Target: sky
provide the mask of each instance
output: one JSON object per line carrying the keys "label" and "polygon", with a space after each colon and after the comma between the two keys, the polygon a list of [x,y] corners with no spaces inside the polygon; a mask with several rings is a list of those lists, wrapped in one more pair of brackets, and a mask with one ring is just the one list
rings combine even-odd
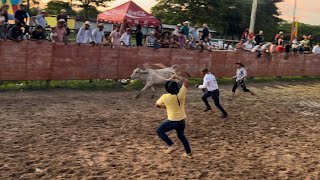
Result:
{"label": "sky", "polygon": [[[299,21],[304,23],[316,25],[320,25],[320,0],[297,0],[297,11],[296,15]],[[278,4],[281,14],[281,18],[292,21],[294,5],[294,0],[285,0],[285,2],[281,3]],[[151,7],[155,5],[156,4],[156,0],[131,0],[135,2],[144,9],[149,12],[150,12]],[[108,4],[110,5],[109,9],[110,8],[120,5],[130,0],[114,0]],[[42,0],[42,2],[45,2],[50,0]]]}

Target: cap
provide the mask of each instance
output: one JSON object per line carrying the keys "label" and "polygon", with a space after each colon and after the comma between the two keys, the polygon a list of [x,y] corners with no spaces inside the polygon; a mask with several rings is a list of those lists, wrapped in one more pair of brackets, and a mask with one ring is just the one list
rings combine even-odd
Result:
{"label": "cap", "polygon": [[182,23],[184,24],[189,24],[189,21],[185,21],[185,22]]}
{"label": "cap", "polygon": [[63,19],[59,19],[59,21],[57,22],[61,23],[65,23],[65,20]]}
{"label": "cap", "polygon": [[65,9],[61,9],[61,13],[66,13],[67,11]]}
{"label": "cap", "polygon": [[89,21],[85,21],[85,23],[83,24],[91,26],[91,23]]}
{"label": "cap", "polygon": [[193,27],[198,28],[198,26],[196,25]]}
{"label": "cap", "polygon": [[183,26],[181,24],[177,24],[177,26]]}
{"label": "cap", "polygon": [[104,27],[104,24],[103,23],[99,23],[98,26],[99,27]]}
{"label": "cap", "polygon": [[41,13],[47,13],[47,11],[43,9],[42,11],[41,9]]}
{"label": "cap", "polygon": [[240,66],[244,67],[243,63],[240,61],[239,61],[234,64],[242,65]]}

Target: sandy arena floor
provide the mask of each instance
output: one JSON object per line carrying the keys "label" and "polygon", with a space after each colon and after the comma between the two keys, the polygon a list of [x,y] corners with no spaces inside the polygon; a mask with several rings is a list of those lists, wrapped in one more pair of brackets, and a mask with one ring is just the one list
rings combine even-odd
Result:
{"label": "sandy arena floor", "polygon": [[222,104],[231,116],[225,121],[219,118],[220,113],[215,109],[209,113],[202,112],[204,106],[200,98],[202,93],[194,88],[190,89],[187,100],[187,106],[188,122],[186,130],[186,135],[190,142],[194,155],[192,159],[184,159],[180,156],[184,151],[174,132],[169,134],[181,149],[170,155],[163,154],[164,144],[157,136],[155,130],[165,117],[165,111],[153,108],[154,100],[149,99],[150,94],[144,95],[140,100],[133,99],[134,92],[115,92],[66,90],[11,92],[0,92],[0,179],[115,179],[119,180],[134,179],[145,179],[149,180],[164,179],[178,180],[183,179],[314,179],[320,179],[320,82],[310,83],[286,83],[248,84],[258,95],[253,96],[239,92],[237,100],[229,101],[231,85],[221,86]]}

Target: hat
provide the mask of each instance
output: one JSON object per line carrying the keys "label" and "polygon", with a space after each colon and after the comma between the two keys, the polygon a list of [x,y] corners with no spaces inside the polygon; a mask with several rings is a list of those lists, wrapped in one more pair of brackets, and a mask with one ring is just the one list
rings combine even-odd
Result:
{"label": "hat", "polygon": [[150,31],[150,35],[154,35],[156,33],[154,31]]}
{"label": "hat", "polygon": [[202,25],[205,27],[209,27],[208,26],[206,23]]}
{"label": "hat", "polygon": [[281,32],[280,30],[279,34],[283,34],[282,30]]}
{"label": "hat", "polygon": [[185,21],[185,22],[182,23],[184,24],[189,24],[189,21]]}
{"label": "hat", "polygon": [[83,24],[91,26],[91,23],[89,21],[85,21],[85,23]]}
{"label": "hat", "polygon": [[239,61],[234,64],[237,64],[241,66],[244,67],[243,63],[240,61]]}
{"label": "hat", "polygon": [[66,13],[67,12],[64,8],[63,10],[62,8],[61,13]]}
{"label": "hat", "polygon": [[198,28],[197,24],[196,26],[195,24],[194,28]]}
{"label": "hat", "polygon": [[103,23],[99,23],[98,26],[99,27],[104,27],[104,24]]}
{"label": "hat", "polygon": [[41,9],[41,13],[47,13],[47,11],[43,9],[42,11]]}
{"label": "hat", "polygon": [[59,21],[57,22],[61,23],[65,23],[65,20],[63,19],[59,19]]}
{"label": "hat", "polygon": [[178,82],[172,81],[167,81],[166,85],[165,86],[166,91],[171,94],[173,95],[174,93],[176,96],[179,92],[179,87],[177,83]]}
{"label": "hat", "polygon": [[183,26],[181,24],[177,24],[177,26]]}
{"label": "hat", "polygon": [[126,31],[130,31],[131,29],[130,28],[126,28]]}

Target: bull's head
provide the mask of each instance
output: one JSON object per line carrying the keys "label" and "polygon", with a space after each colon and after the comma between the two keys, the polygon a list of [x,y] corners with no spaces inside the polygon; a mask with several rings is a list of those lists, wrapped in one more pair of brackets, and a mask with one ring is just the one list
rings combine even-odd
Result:
{"label": "bull's head", "polygon": [[136,68],[133,72],[130,77],[132,80],[137,79],[141,79],[141,78],[144,74],[148,74],[148,71],[142,70],[140,68]]}

